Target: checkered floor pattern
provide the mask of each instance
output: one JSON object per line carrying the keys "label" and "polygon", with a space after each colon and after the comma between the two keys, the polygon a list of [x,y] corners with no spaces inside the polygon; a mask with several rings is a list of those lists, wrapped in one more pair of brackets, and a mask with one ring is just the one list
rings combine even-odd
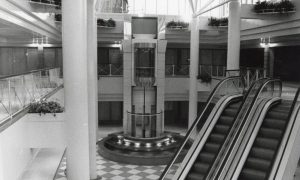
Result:
{"label": "checkered floor pattern", "polygon": [[[97,174],[102,177],[102,180],[157,180],[164,169],[165,166],[143,166],[124,164],[119,163],[107,160],[97,154]],[[56,175],[55,180],[66,180],[65,171],[67,165],[66,160],[66,158],[63,158],[58,171]],[[174,174],[179,165],[177,164],[171,168],[170,173],[170,174]]]}

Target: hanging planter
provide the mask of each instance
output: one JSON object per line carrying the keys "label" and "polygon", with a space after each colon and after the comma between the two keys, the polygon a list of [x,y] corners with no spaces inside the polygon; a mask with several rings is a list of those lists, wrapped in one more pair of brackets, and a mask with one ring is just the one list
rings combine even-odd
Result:
{"label": "hanging planter", "polygon": [[209,21],[208,26],[221,27],[228,27],[228,18],[216,18],[213,17],[209,18]]}
{"label": "hanging planter", "polygon": [[107,20],[102,19],[98,19],[97,22],[97,26],[103,28],[115,28],[116,26],[116,22],[112,19],[111,18]]}
{"label": "hanging planter", "polygon": [[296,12],[295,6],[294,5],[291,1],[287,0],[283,0],[280,2],[273,2],[261,1],[263,2],[258,1],[254,6],[253,10],[255,13],[262,14],[278,14],[278,13],[282,14],[287,13],[291,13]]}
{"label": "hanging planter", "polygon": [[189,24],[185,22],[181,21],[171,21],[166,24],[166,28],[172,30],[184,30],[188,29]]}
{"label": "hanging planter", "polygon": [[202,83],[211,83],[212,79],[212,78],[209,74],[205,73],[202,73],[196,77],[198,78],[196,79],[200,79]]}

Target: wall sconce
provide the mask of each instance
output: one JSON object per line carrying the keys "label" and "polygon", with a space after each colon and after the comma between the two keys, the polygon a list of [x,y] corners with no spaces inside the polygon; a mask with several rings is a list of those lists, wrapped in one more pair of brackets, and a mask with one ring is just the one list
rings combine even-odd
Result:
{"label": "wall sconce", "polygon": [[277,43],[271,43],[271,38],[269,37],[267,38],[261,38],[260,41],[260,46],[264,48],[273,47],[277,46]]}

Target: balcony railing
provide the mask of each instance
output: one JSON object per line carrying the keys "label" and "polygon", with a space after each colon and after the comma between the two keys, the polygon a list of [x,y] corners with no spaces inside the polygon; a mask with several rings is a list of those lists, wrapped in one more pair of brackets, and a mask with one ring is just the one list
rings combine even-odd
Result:
{"label": "balcony railing", "polygon": [[47,69],[35,71],[28,73],[20,75],[5,76],[0,78],[0,123],[12,117],[16,113],[22,110],[32,102],[40,100],[43,97],[54,90],[56,88],[64,83],[60,77],[60,68],[55,68],[53,69]]}
{"label": "balcony railing", "polygon": [[[199,74],[201,74],[205,73],[211,75],[209,76],[220,77],[225,77],[226,75],[226,68],[225,66],[207,65],[199,65]],[[166,65],[166,76],[189,76],[189,65],[179,65],[181,66],[175,65]]]}
{"label": "balcony railing", "polygon": [[246,87],[250,87],[251,84],[255,81],[259,79],[267,77],[267,74],[266,69],[262,68],[257,68],[241,67],[241,69],[237,70],[226,70],[227,77],[228,76],[234,76],[238,75],[241,76],[244,82]]}
{"label": "balcony railing", "polygon": [[98,76],[122,76],[123,74],[123,65],[119,64],[99,64],[98,67]]}

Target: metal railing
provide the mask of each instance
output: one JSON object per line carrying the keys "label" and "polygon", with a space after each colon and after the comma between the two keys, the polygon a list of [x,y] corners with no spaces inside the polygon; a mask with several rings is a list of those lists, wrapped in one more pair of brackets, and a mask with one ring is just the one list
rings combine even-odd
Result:
{"label": "metal railing", "polygon": [[123,74],[123,65],[119,64],[99,64],[98,67],[98,76],[122,76]]}
{"label": "metal railing", "polygon": [[235,70],[226,70],[226,76],[228,77],[233,76],[237,76],[237,75],[241,76],[244,81],[247,88],[249,88],[252,83],[262,78],[267,78],[266,69],[262,68],[257,68],[241,67],[241,69]]}
{"label": "metal railing", "polygon": [[12,117],[16,113],[24,109],[28,105],[32,102],[40,100],[44,96],[52,91],[56,88],[63,84],[63,80],[60,77],[60,68],[55,68],[51,69],[46,69],[34,71],[20,75],[13,76],[13,75],[1,77],[0,80],[0,123]]}
{"label": "metal railing", "polygon": [[[199,74],[204,74],[204,73],[214,77],[225,77],[226,75],[226,66],[210,65],[199,65]],[[165,70],[165,75],[168,76],[189,76],[189,71],[190,65],[166,65]]]}
{"label": "metal railing", "polygon": [[157,137],[158,133],[156,128],[158,123],[163,123],[162,118],[163,114],[162,112],[153,114],[141,113],[135,113],[127,112],[128,120],[127,127],[128,125],[127,129],[130,130],[129,135],[133,137],[144,138]]}
{"label": "metal railing", "polygon": [[240,77],[230,77],[220,81],[215,87],[211,93],[202,112],[201,113],[193,123],[186,134],[184,140],[183,140],[181,145],[177,150],[172,159],[164,170],[162,174],[159,179],[162,180],[167,178],[169,179],[172,175],[170,171],[170,169],[174,166],[175,170],[179,167],[175,167],[174,164],[179,156],[182,150],[186,147],[187,143],[190,139],[190,138],[194,139],[197,136],[198,132],[198,128],[196,128],[202,125],[200,124],[205,122],[212,109],[215,105],[217,101],[226,95],[229,95],[242,94],[244,90],[244,86],[242,81]]}

